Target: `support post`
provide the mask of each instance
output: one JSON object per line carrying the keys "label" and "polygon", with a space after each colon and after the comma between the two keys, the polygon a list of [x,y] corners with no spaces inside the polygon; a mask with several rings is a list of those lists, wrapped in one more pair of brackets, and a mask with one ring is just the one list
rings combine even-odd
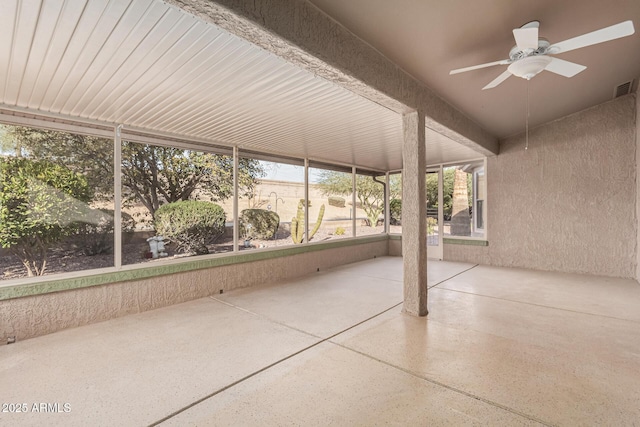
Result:
{"label": "support post", "polygon": [[239,151],[237,146],[234,146],[233,149],[233,252],[239,252],[239,205],[238,201],[239,197],[238,190],[239,156]]}
{"label": "support post", "polygon": [[357,236],[356,227],[357,229],[356,211],[357,197],[356,199],[357,186],[356,175],[357,171],[355,166],[352,166],[352,210],[353,214],[352,215],[352,236],[355,237]]}
{"label": "support post", "polygon": [[403,235],[402,242],[403,264],[404,302],[403,311],[414,316],[424,316],[428,314],[427,305],[427,258],[426,195],[425,186],[426,174],[425,115],[419,111],[414,111],[403,116],[403,177],[402,182],[403,194],[402,217]]}
{"label": "support post", "polygon": [[304,238],[303,243],[309,243],[309,223],[310,225],[309,216],[309,162],[308,158],[304,158],[304,179],[305,183],[304,192],[304,198],[305,202],[304,207]]}
{"label": "support post", "polygon": [[120,269],[122,265],[122,191],[121,187],[122,161],[122,147],[121,140],[122,124],[115,126],[114,139],[114,229],[114,266],[116,269]]}
{"label": "support post", "polygon": [[389,235],[390,231],[390,183],[390,176],[389,172],[386,172],[385,177],[386,186],[385,184],[384,205],[384,233]]}

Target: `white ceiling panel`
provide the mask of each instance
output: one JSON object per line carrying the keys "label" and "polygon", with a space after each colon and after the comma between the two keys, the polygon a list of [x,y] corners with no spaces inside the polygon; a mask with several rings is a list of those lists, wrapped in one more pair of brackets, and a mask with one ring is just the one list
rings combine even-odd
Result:
{"label": "white ceiling panel", "polygon": [[[382,170],[399,169],[402,164],[402,120],[396,113],[296,67],[280,58],[158,0],[3,0],[0,6],[0,105],[110,124],[122,124],[126,127],[273,153],[345,163]],[[452,142],[439,139],[431,151],[432,155],[469,155],[468,150]]]}

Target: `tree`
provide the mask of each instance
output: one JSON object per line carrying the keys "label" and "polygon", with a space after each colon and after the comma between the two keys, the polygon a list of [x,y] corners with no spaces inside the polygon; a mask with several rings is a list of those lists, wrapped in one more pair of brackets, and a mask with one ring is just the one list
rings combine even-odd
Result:
{"label": "tree", "polygon": [[84,219],[92,214],[86,203],[93,197],[85,177],[62,166],[46,161],[37,161],[26,158],[0,158],[0,246],[9,249],[10,253],[18,257],[26,269],[28,276],[43,275],[47,265],[47,251],[50,245],[73,232],[75,222]]}
{"label": "tree", "polygon": [[[227,199],[233,195],[233,157],[176,148],[145,145],[124,141],[122,157],[122,184],[127,190],[126,198],[131,201],[138,201],[144,205],[152,216],[162,204],[206,197],[211,201],[219,201]],[[239,187],[244,197],[250,195],[263,173],[263,169],[258,161],[244,158],[239,158]]]}
{"label": "tree", "polygon": [[52,131],[20,126],[0,126],[0,141],[4,150],[12,153],[17,157],[25,156],[30,158],[46,160],[66,167],[76,173],[80,173],[86,177],[89,186],[102,198],[111,198],[113,194],[113,140],[102,138],[72,133]]}
{"label": "tree", "polygon": [[[126,202],[141,202],[152,216],[162,204],[206,197],[211,201],[219,201],[231,198],[233,191],[233,158],[227,156],[168,147],[163,147],[122,141],[122,180],[123,192]],[[0,136],[5,151],[12,146],[14,153],[20,151],[30,158],[43,159],[62,165],[85,176],[89,184],[102,199],[110,200],[113,196],[113,140],[90,136],[16,126],[4,126],[4,135]],[[241,158],[239,164],[239,186],[242,196],[248,196],[265,172],[257,160]]]}
{"label": "tree", "polygon": [[[379,216],[384,213],[384,177],[377,177],[361,175],[356,175],[356,196],[362,208],[367,216],[367,224],[372,227],[376,227]],[[320,173],[319,185],[324,195],[341,195],[346,196],[352,193],[352,175],[341,172],[327,170]],[[401,181],[399,175],[392,175],[390,181],[390,199],[398,197],[401,193]]]}
{"label": "tree", "polygon": [[[443,169],[443,212],[444,220],[450,220],[452,216],[453,203],[454,183],[457,167],[447,167]],[[437,174],[428,174],[426,182],[427,192],[427,198],[430,206],[437,207],[438,201],[438,183]],[[470,207],[472,204],[472,179],[471,174],[465,173],[467,182],[468,204]]]}

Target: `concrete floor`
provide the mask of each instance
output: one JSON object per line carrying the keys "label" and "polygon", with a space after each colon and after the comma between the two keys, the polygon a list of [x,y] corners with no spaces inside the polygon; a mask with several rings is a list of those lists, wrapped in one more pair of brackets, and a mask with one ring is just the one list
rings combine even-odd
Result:
{"label": "concrete floor", "polygon": [[[199,425],[551,425],[640,425],[640,287],[635,281],[429,261],[429,315],[426,319],[402,315],[402,259],[386,257],[324,271],[298,280],[232,292],[0,347],[0,404],[27,403],[28,413],[0,413],[0,425],[131,426],[157,424],[171,426]],[[33,412],[33,404],[58,403],[58,412]]]}

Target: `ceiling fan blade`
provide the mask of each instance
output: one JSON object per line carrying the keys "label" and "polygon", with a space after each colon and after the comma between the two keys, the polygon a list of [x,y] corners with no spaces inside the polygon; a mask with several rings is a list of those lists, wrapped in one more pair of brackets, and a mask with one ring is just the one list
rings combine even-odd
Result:
{"label": "ceiling fan blade", "polygon": [[557,58],[553,57],[551,61],[545,68],[545,70],[567,77],[572,77],[579,73],[588,67],[578,64],[574,63]]}
{"label": "ceiling fan blade", "polygon": [[549,47],[548,52],[554,54],[562,53],[577,49],[612,40],[634,34],[635,30],[632,21],[629,20],[598,30],[576,37],[554,44]]}
{"label": "ceiling fan blade", "polygon": [[523,51],[527,49],[534,49],[534,50],[538,48],[538,27],[531,27],[529,28],[519,28],[513,30],[513,34],[517,45],[519,49]]}
{"label": "ceiling fan blade", "polygon": [[510,63],[510,60],[506,59],[504,60],[496,61],[494,62],[477,65],[464,68],[456,69],[449,72],[450,75],[461,73],[474,70],[488,67],[498,65],[506,65]]}
{"label": "ceiling fan blade", "polygon": [[507,78],[511,76],[511,73],[507,70],[501,74],[496,78],[484,87],[483,88],[482,90],[493,88],[497,86],[507,79]]}

